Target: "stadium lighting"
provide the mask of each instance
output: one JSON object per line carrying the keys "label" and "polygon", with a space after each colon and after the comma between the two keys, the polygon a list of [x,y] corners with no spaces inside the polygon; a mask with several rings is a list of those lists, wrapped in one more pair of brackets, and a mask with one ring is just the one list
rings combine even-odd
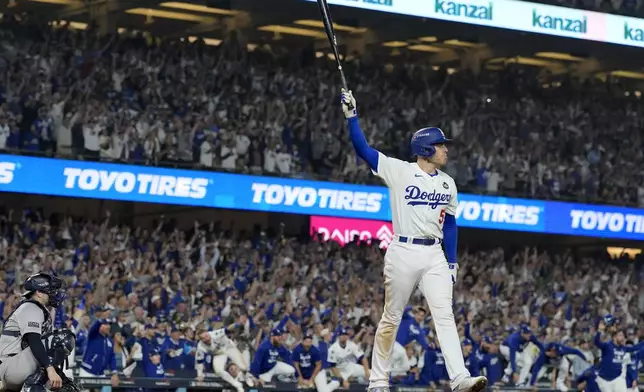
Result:
{"label": "stadium lighting", "polygon": [[230,10],[205,6],[191,3],[179,2],[164,2],[159,4],[164,7],[179,9],[190,11],[205,13],[209,13],[213,14],[222,15],[233,16],[239,14],[239,11],[234,10]]}
{"label": "stadium lighting", "polygon": [[35,2],[51,4],[68,5],[76,5],[83,4],[83,2],[82,1],[72,0],[31,0],[29,1]]}
{"label": "stadium lighting", "polygon": [[484,46],[484,44],[478,43],[474,43],[455,39],[451,39],[443,42],[444,44],[452,46],[456,46],[463,47],[472,48]]}
{"label": "stadium lighting", "polygon": [[[342,31],[354,34],[364,33],[369,29],[365,28],[359,28],[345,25],[341,25],[333,23],[335,31]],[[303,20],[297,20],[293,23],[295,24],[309,27],[313,27],[323,29],[324,25],[322,21],[318,20],[305,19]]]}
{"label": "stadium lighting", "polygon": [[[201,38],[201,39],[204,43],[205,44],[211,46],[218,46],[221,44],[222,40],[213,38]],[[199,37],[195,36],[189,36],[187,40],[191,43],[193,43],[199,39]]]}
{"label": "stadium lighting", "polygon": [[422,45],[418,44],[420,45],[413,45],[407,47],[409,48],[407,49],[416,51],[429,52],[436,53],[445,51],[447,49],[429,45]]}
{"label": "stadium lighting", "polygon": [[534,54],[537,57],[547,58],[555,60],[570,61],[580,62],[585,60],[584,58],[573,56],[567,53],[553,52],[538,52]]}
{"label": "stadium lighting", "polygon": [[297,28],[293,27],[278,25],[268,25],[257,28],[259,29],[257,30],[276,33],[296,35],[317,38],[319,39],[326,38],[325,32],[306,29]]}
{"label": "stadium lighting", "polygon": [[611,77],[612,76],[624,78],[637,79],[644,80],[644,73],[632,71],[631,71],[618,70],[610,72]]}
{"label": "stadium lighting", "polygon": [[214,18],[207,17],[191,14],[175,12],[154,9],[148,8],[133,8],[125,11],[126,13],[131,14],[140,15],[148,17],[155,17],[169,19],[179,20],[192,22],[205,23],[214,22]]}
{"label": "stadium lighting", "polygon": [[408,43],[403,41],[390,41],[382,43],[382,46],[394,48],[397,48],[404,47],[408,46]]}

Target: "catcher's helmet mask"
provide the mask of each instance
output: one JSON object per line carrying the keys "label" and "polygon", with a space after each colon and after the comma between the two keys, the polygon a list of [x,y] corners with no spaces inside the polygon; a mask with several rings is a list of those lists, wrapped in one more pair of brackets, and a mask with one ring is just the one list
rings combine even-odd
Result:
{"label": "catcher's helmet mask", "polygon": [[452,140],[447,138],[442,130],[436,127],[428,127],[416,131],[412,137],[410,144],[412,155],[417,157],[430,158],[436,153],[435,145],[448,144],[452,142]]}
{"label": "catcher's helmet mask", "polygon": [[61,304],[65,297],[64,283],[61,279],[53,275],[46,273],[38,273],[30,276],[25,280],[24,287],[25,291],[22,295],[23,297],[30,298],[34,292],[41,292],[47,294],[49,298],[47,305],[56,308]]}

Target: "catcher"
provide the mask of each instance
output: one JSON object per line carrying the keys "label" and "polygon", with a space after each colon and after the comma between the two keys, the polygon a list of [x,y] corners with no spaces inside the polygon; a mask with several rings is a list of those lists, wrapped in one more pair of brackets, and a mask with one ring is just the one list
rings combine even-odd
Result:
{"label": "catcher", "polygon": [[5,323],[0,338],[0,391],[21,391],[38,392],[45,391],[47,382],[52,389],[63,389],[69,391],[79,390],[75,384],[63,374],[62,369],[66,359],[75,346],[75,335],[69,330],[53,330],[50,310],[58,307],[65,298],[65,292],[62,280],[48,273],[38,273],[28,277],[24,284],[25,291],[23,295],[24,299],[12,312]]}

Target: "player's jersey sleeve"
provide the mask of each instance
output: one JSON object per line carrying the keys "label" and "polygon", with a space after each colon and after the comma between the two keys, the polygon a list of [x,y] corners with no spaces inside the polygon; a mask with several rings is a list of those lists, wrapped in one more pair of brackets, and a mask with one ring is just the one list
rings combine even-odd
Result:
{"label": "player's jersey sleeve", "polygon": [[458,193],[457,188],[455,183],[451,177],[449,177],[449,181],[448,183],[451,190],[451,197],[446,209],[446,213],[451,215],[456,216],[458,205]]}
{"label": "player's jersey sleeve", "polygon": [[351,344],[351,353],[355,356],[358,361],[362,359],[364,356],[364,352],[356,343],[352,342],[350,342]]}
{"label": "player's jersey sleeve", "polygon": [[373,173],[384,180],[385,184],[390,187],[394,186],[401,180],[402,174],[408,167],[408,163],[405,162],[398,159],[389,157],[378,151],[378,164],[377,171],[372,170]]}
{"label": "player's jersey sleeve", "polygon": [[338,361],[339,361],[339,356],[338,354],[336,345],[334,344],[329,348],[327,362],[332,366],[336,366]]}
{"label": "player's jersey sleeve", "polygon": [[28,333],[36,333],[42,335],[43,333],[43,325],[45,321],[45,317],[42,310],[37,306],[31,303],[26,303],[20,310],[20,312],[16,314],[17,320],[21,335],[23,336]]}

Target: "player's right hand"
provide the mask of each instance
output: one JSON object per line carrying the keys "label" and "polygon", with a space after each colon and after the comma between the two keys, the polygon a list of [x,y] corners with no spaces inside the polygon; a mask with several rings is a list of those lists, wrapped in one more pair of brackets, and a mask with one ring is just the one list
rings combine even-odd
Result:
{"label": "player's right hand", "polygon": [[47,374],[50,385],[52,389],[60,389],[62,386],[62,379],[57,373],[54,367],[50,365],[47,369]]}
{"label": "player's right hand", "polygon": [[348,91],[343,88],[341,94],[341,99],[342,107],[346,120],[357,116],[356,105],[356,101],[352,94],[352,91]]}
{"label": "player's right hand", "polygon": [[458,269],[459,269],[458,263],[448,263],[449,268],[451,276],[452,283],[455,284],[457,280]]}

